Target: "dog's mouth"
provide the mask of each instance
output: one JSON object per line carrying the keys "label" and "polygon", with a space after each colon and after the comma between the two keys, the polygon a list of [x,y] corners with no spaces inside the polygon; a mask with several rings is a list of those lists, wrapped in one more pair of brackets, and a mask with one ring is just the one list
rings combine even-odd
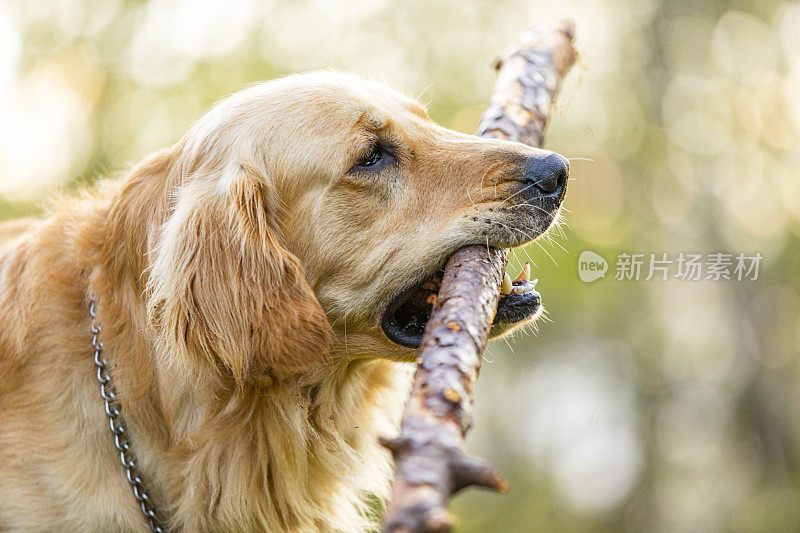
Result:
{"label": "dog's mouth", "polygon": [[[393,299],[386,309],[381,322],[382,329],[390,340],[405,347],[417,348],[421,345],[424,328],[430,317],[434,301],[440,289],[443,277],[443,268],[422,282],[402,292]],[[501,294],[493,325],[514,324],[535,316],[541,309],[541,296],[535,289],[538,279],[530,280],[530,265],[526,264],[518,277],[513,282],[506,273],[501,289]]]}

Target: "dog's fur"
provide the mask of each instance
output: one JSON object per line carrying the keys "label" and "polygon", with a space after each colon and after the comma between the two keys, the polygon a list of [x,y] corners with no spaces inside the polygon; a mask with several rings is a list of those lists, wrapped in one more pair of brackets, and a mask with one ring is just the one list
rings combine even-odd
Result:
{"label": "dog's fur", "polygon": [[[388,455],[376,442],[380,434],[392,435],[408,386],[414,351],[389,342],[378,324],[391,297],[436,270],[453,251],[466,244],[517,246],[534,234],[550,224],[519,200],[519,209],[493,209],[519,189],[520,163],[536,151],[523,145],[458,134],[433,124],[420,105],[383,85],[344,74],[314,73],[270,81],[229,97],[198,121],[175,146],[150,156],[123,178],[59,202],[45,219],[8,222],[0,226],[0,530],[53,531],[147,531],[113,447],[92,360],[88,311],[90,294],[98,300],[100,333],[136,453],[154,503],[175,531],[359,531],[368,527],[365,496],[385,497],[389,477]],[[375,172],[352,169],[377,139],[393,145],[393,164]]]}

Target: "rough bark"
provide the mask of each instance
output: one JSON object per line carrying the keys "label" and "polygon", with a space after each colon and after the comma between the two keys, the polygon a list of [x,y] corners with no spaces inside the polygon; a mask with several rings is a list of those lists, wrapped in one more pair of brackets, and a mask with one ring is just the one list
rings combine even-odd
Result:
{"label": "rough bark", "polygon": [[[496,308],[509,251],[469,245],[455,253],[447,263],[441,288],[423,337],[412,392],[402,420],[400,437],[381,441],[391,451],[396,465],[392,498],[385,522],[387,532],[446,532],[452,529],[455,519],[447,508],[450,497],[463,488],[474,485],[502,492],[508,490],[508,483],[493,466],[464,452],[463,443],[471,424],[472,394]],[[497,77],[489,107],[482,117],[478,132],[480,136],[518,141],[540,147],[553,102],[561,81],[577,58],[573,43],[574,25],[569,20],[545,19],[536,23],[518,36],[517,40],[500,54],[496,63]]]}

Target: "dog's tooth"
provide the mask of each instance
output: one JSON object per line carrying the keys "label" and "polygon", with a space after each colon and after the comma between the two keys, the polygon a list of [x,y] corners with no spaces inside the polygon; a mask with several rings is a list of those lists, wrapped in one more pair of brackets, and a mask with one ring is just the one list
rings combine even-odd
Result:
{"label": "dog's tooth", "polygon": [[503,281],[501,287],[501,294],[510,294],[513,288],[512,281],[507,272],[506,274],[505,272]]}
{"label": "dog's tooth", "polygon": [[531,271],[530,264],[526,263],[523,267],[516,279],[513,281],[522,281],[526,282],[529,280]]}
{"label": "dog's tooth", "polygon": [[538,279],[526,282],[516,286],[514,286],[514,290],[512,292],[515,294],[527,294],[535,292],[536,283],[538,282]]}

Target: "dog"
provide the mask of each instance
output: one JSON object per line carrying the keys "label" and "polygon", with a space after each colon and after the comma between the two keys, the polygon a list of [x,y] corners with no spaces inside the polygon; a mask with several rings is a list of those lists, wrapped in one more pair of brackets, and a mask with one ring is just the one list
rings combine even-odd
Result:
{"label": "dog", "polygon": [[[147,497],[165,531],[364,531],[374,526],[374,504],[387,496],[391,470],[389,453],[378,445],[378,436],[395,434],[429,307],[418,303],[437,291],[443,264],[459,247],[476,244],[504,248],[520,247],[545,232],[557,217],[567,184],[568,162],[559,155],[517,143],[457,133],[432,123],[422,105],[381,83],[342,73],[314,72],[271,80],[227,97],[196,122],[174,146],[151,155],[122,178],[56,201],[46,218],[5,222],[0,232],[0,531],[149,531],[149,525],[127,481],[100,396],[91,329],[95,327],[105,363]],[[521,293],[502,296],[492,336],[529,322],[540,308],[537,299]]]}

